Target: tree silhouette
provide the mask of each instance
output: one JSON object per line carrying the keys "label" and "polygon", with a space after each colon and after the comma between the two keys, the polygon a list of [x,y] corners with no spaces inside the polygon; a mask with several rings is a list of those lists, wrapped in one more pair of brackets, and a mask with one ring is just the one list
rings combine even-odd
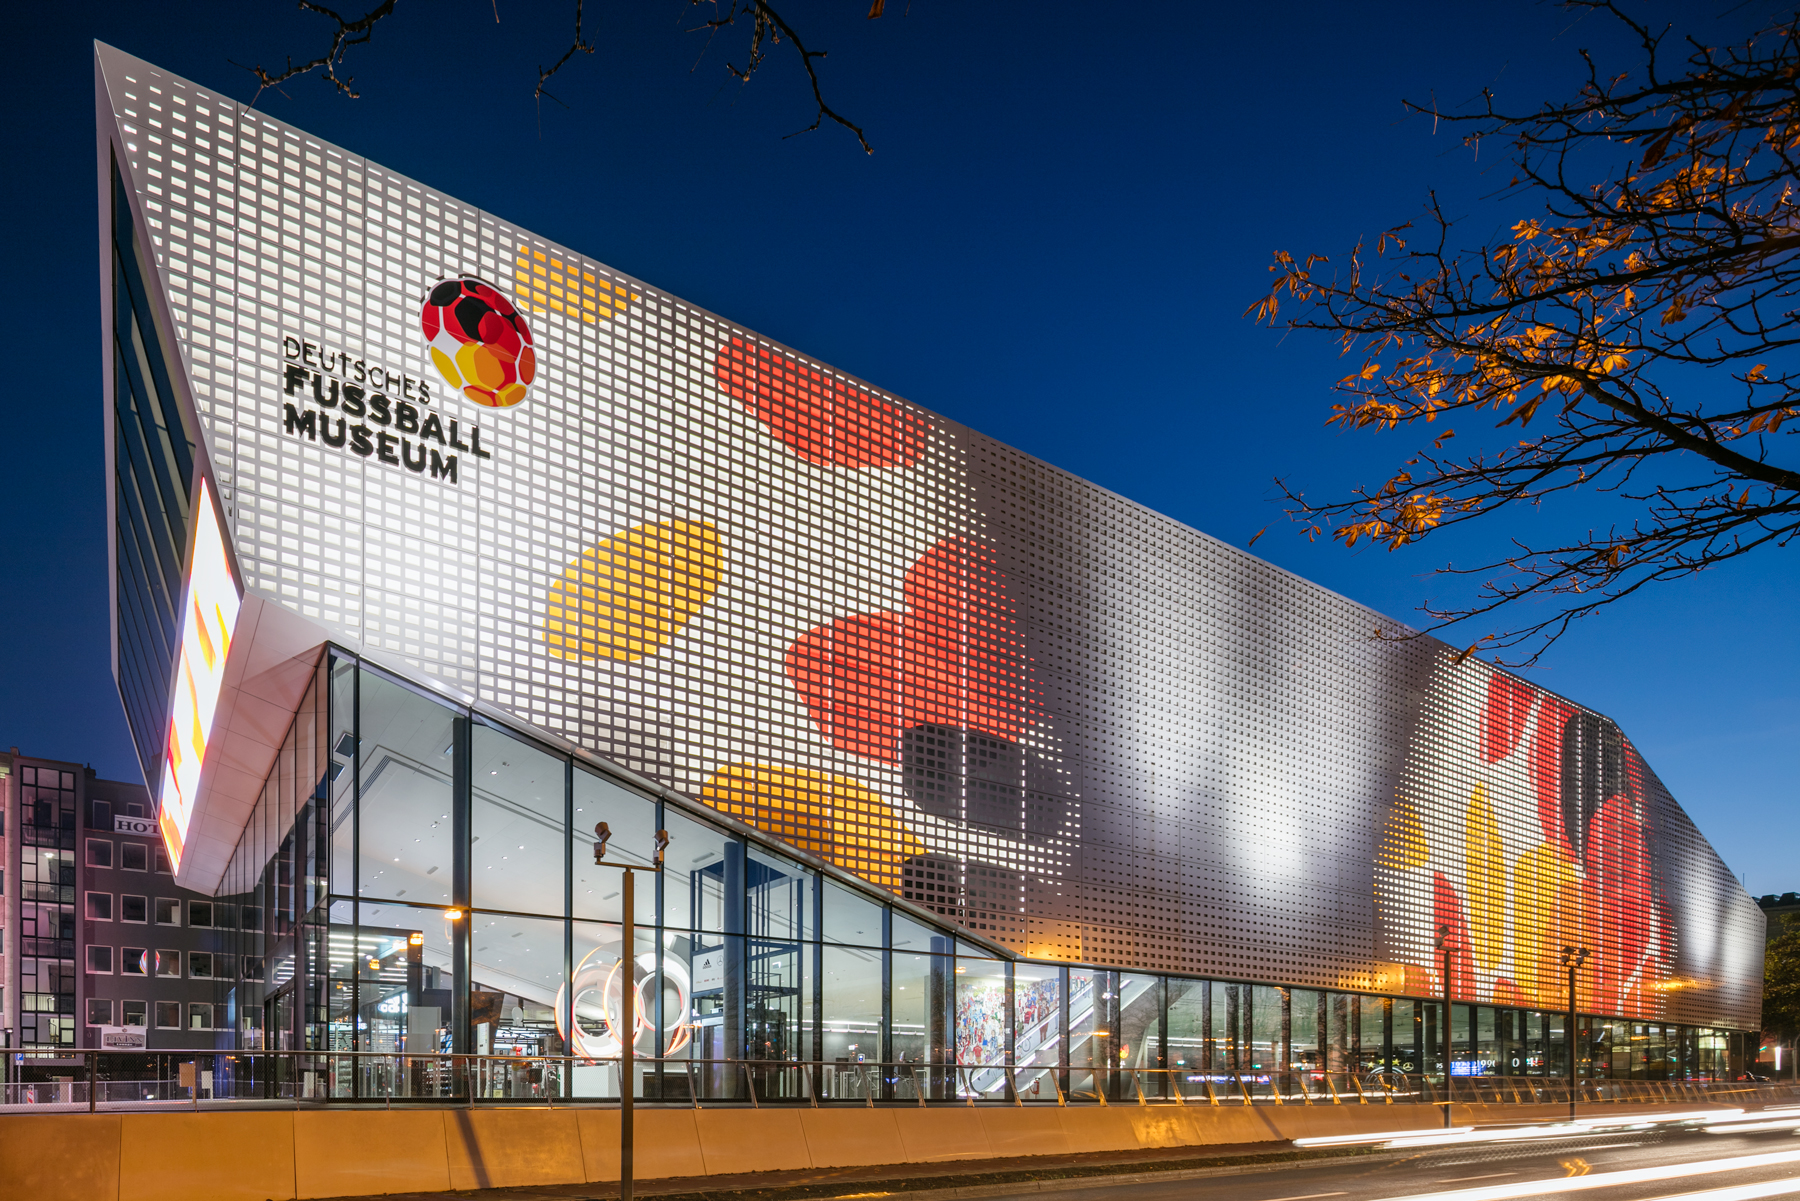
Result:
{"label": "tree silhouette", "polygon": [[[1442,575],[1483,577],[1467,603],[1426,607],[1426,629],[1377,632],[1404,639],[1469,620],[1496,623],[1463,657],[1484,645],[1529,665],[1576,620],[1647,587],[1791,541],[1800,525],[1800,477],[1784,425],[1800,411],[1800,373],[1791,351],[1800,335],[1800,159],[1800,15],[1791,15],[1738,44],[1717,49],[1688,39],[1673,71],[1668,34],[1636,22],[1612,0],[1576,0],[1568,7],[1608,14],[1629,28],[1642,52],[1634,69],[1606,75],[1586,50],[1587,80],[1573,99],[1517,115],[1499,108],[1490,92],[1471,114],[1412,104],[1413,111],[1465,127],[1471,147],[1492,139],[1510,146],[1513,175],[1501,198],[1521,206],[1508,234],[1469,244],[1433,194],[1422,217],[1359,245],[1340,269],[1319,256],[1275,255],[1271,290],[1250,310],[1259,320],[1333,334],[1357,369],[1340,381],[1330,422],[1350,431],[1416,426],[1431,441],[1380,485],[1320,503],[1281,481],[1291,512],[1312,534],[1400,549],[1452,528],[1585,488],[1603,490],[1631,506],[1629,523],[1545,541],[1515,537],[1507,554],[1488,562],[1440,567]],[[1465,456],[1451,452],[1452,420],[1491,421],[1503,437]]]}
{"label": "tree silhouette", "polygon": [[[764,0],[681,0],[688,11],[708,10],[695,30],[708,33],[708,44],[724,31],[748,27],[743,65],[727,62],[726,71],[745,84],[765,65],[770,51],[785,42],[793,47],[810,85],[817,112],[811,125],[797,132],[813,132],[828,120],[852,132],[866,154],[873,151],[862,129],[827,104],[817,71],[817,63],[827,57],[828,51],[808,49],[792,25]],[[258,94],[296,78],[316,74],[348,99],[360,98],[353,77],[341,71],[352,48],[370,43],[377,25],[394,16],[397,0],[385,0],[359,17],[350,17],[310,0],[298,0],[299,10],[324,17],[334,26],[326,52],[298,62],[289,54],[282,68],[247,67],[258,83]],[[546,98],[562,104],[547,88],[548,82],[577,54],[594,54],[595,44],[583,36],[584,0],[573,0],[573,40],[551,67],[540,66],[533,96],[540,103]],[[867,15],[872,20],[882,16],[886,0],[873,0]],[[499,17],[498,0],[493,0],[495,19]]]}

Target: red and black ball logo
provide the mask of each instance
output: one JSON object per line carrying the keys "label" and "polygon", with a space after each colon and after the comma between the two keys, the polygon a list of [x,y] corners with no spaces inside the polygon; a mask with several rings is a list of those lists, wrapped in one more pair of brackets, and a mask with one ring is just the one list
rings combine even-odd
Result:
{"label": "red and black ball logo", "polygon": [[421,312],[421,325],[433,362],[448,383],[477,404],[498,408],[514,407],[524,399],[535,376],[536,364],[530,329],[509,298],[492,285],[476,277],[465,275],[438,283],[428,293]]}

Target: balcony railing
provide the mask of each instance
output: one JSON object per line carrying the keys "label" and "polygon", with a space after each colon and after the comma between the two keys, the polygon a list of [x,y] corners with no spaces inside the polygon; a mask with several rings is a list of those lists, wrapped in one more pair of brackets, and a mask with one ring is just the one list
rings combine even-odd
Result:
{"label": "balcony railing", "polygon": [[[638,1059],[631,1074],[632,1097],[641,1104],[682,1106],[1051,1106],[1162,1105],[1209,1107],[1391,1105],[1569,1106],[1723,1104],[1746,1107],[1800,1098],[1800,1086],[1793,1083],[1590,1079],[1576,1082],[1539,1076],[1443,1077],[1306,1070],[1240,1073],[1171,1069],[810,1061]],[[0,1108],[100,1109],[185,1107],[412,1105],[618,1105],[621,1069],[618,1059],[288,1051],[186,1052],[71,1050],[12,1052],[0,1090]]]}

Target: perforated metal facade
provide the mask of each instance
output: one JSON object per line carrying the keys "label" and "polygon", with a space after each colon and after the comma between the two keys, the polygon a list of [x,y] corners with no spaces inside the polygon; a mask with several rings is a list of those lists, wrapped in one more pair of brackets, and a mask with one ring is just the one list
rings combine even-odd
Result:
{"label": "perforated metal facade", "polygon": [[[187,383],[245,582],[356,646],[436,678],[754,825],[1028,956],[1391,994],[1435,994],[1432,935],[1449,924],[1461,942],[1451,981],[1460,997],[1524,1006],[1562,1003],[1547,957],[1572,937],[1597,947],[1607,1013],[1744,1027],[1758,1016],[1760,914],[1613,724],[1431,642],[1374,643],[1370,610],[489,214],[121,53],[101,48],[103,126],[110,105],[124,177],[145,220]],[[507,368],[432,353],[434,290],[465,276],[486,282],[511,333],[483,325]]]}

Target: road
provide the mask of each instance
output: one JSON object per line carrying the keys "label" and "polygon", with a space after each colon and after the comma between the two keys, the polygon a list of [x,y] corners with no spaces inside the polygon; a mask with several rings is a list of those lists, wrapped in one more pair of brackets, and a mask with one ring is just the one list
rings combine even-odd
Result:
{"label": "road", "polygon": [[[1749,1201],[1763,1197],[1800,1196],[1800,1139],[1793,1130],[1740,1134],[1711,1134],[1695,1129],[1654,1130],[1585,1134],[1551,1140],[1422,1149],[1410,1152],[1177,1180],[1104,1184],[1054,1191],[1055,1201],[1112,1201],[1125,1193],[1134,1201],[1383,1201],[1388,1198],[1441,1201],[1508,1201],[1512,1198],[1580,1197],[1587,1201]],[[988,1193],[1044,1201],[1045,1192]]]}

